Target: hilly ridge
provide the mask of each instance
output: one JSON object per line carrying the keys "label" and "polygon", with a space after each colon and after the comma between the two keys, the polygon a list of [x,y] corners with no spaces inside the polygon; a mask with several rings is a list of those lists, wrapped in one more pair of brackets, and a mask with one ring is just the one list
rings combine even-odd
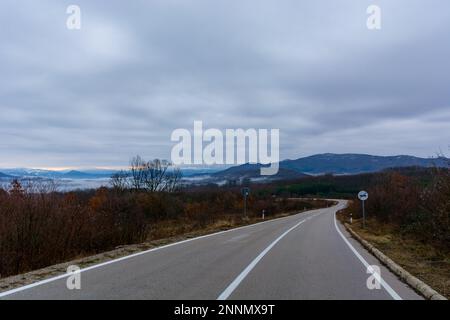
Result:
{"label": "hilly ridge", "polygon": [[[187,180],[192,179],[209,183],[218,183],[229,180],[240,180],[245,179],[270,181],[279,180],[296,179],[311,175],[332,174],[338,175],[368,173],[382,171],[391,168],[418,167],[449,167],[450,159],[442,157],[434,158],[423,158],[405,155],[391,156],[378,156],[363,154],[343,154],[323,153],[291,160],[284,160],[279,163],[279,172],[272,176],[261,176],[260,171],[262,164],[246,164],[230,167],[226,169],[216,168],[198,168],[194,169],[182,168],[183,175]],[[17,169],[0,169],[0,178],[6,180],[16,178],[36,178],[66,180],[90,180],[109,179],[115,170],[85,170],[57,171],[38,169],[15,168]]]}
{"label": "hilly ridge", "polygon": [[410,167],[414,166],[419,167],[447,167],[449,163],[449,159],[441,157],[437,158],[423,158],[405,155],[389,156],[376,156],[364,154],[339,154],[325,153],[297,159],[295,160],[285,160],[280,163],[280,167],[290,169],[312,175],[328,173],[339,174],[350,174],[367,173],[381,171],[389,168]]}
{"label": "hilly ridge", "polygon": [[[268,179],[293,179],[308,175],[334,174],[338,175],[368,173],[382,171],[390,168],[413,167],[448,167],[450,160],[442,157],[436,158],[423,158],[405,155],[391,156],[377,156],[362,154],[338,154],[327,153],[314,155],[293,160],[284,160],[280,162],[280,169],[278,174]],[[233,167],[216,173],[212,175],[215,179],[223,179],[260,178],[260,172],[261,164],[246,164]]]}
{"label": "hilly ridge", "polygon": [[13,176],[6,174],[2,172],[0,172],[0,178],[12,178]]}

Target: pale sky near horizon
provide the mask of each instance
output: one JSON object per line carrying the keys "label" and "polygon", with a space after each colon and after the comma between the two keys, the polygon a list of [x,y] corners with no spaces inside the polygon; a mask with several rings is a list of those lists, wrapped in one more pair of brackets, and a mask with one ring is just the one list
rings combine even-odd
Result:
{"label": "pale sky near horizon", "polygon": [[[0,6],[0,167],[66,168],[126,166],[133,155],[140,154],[146,158],[169,158],[172,145],[170,134],[177,128],[193,129],[194,120],[201,120],[206,128],[280,128],[280,159],[296,158],[317,153],[361,153],[381,155],[407,154],[425,157],[433,156],[439,151],[450,152],[450,2],[446,0],[309,0],[245,0],[135,0],[126,2],[117,0],[2,0]],[[66,7],[76,3],[81,9],[81,30],[67,30]],[[375,4],[381,8],[381,30],[367,30],[367,6]]]}

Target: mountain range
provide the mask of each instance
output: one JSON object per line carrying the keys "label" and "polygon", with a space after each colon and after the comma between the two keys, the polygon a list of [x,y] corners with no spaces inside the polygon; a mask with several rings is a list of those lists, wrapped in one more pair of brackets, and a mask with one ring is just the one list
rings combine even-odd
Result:
{"label": "mountain range", "polygon": [[442,157],[434,158],[421,158],[413,156],[404,155],[392,156],[377,156],[362,154],[337,154],[327,153],[315,155],[294,160],[287,160],[280,162],[280,167],[312,175],[317,175],[326,173],[339,174],[355,174],[381,171],[388,168],[409,167],[431,167],[435,166],[440,167],[448,167],[450,159]]}
{"label": "mountain range", "polygon": [[[337,175],[354,174],[376,172],[391,168],[410,167],[448,167],[450,163],[450,159],[442,157],[434,158],[421,158],[407,155],[389,156],[378,156],[362,154],[338,154],[326,153],[314,155],[293,160],[284,160],[279,163],[279,171],[277,175],[273,176],[267,176],[267,180],[294,179],[310,175],[333,174]],[[256,180],[261,179],[260,172],[261,164],[243,164],[210,175],[212,180],[227,180],[247,178]]]}
{"label": "mountain range", "polygon": [[13,177],[4,173],[0,172],[0,178],[11,178]]}
{"label": "mountain range", "polygon": [[1,169],[0,177],[7,178],[36,178],[59,179],[93,179],[110,178],[114,171],[106,171],[100,170],[93,172],[87,172],[74,170],[66,171],[60,171],[37,169],[16,168],[12,169]]}
{"label": "mountain range", "polygon": [[[247,179],[256,180],[276,180],[298,178],[304,177],[308,175],[333,174],[337,175],[367,173],[381,171],[389,168],[410,167],[414,166],[419,167],[448,167],[450,159],[442,157],[432,158],[421,158],[407,155],[389,156],[378,156],[362,154],[338,154],[327,153],[314,155],[293,160],[284,160],[279,163],[280,167],[278,174],[273,176],[261,176],[260,173],[261,164],[245,164],[224,169],[223,167],[213,168],[198,168],[194,169],[190,168],[182,169],[183,175],[188,180],[190,179],[200,181],[216,183],[222,181]],[[17,168],[15,169],[0,169],[0,179],[25,178],[84,180],[107,179],[117,171],[113,170],[95,169],[81,171],[77,170],[63,171],[54,171],[50,170]]]}

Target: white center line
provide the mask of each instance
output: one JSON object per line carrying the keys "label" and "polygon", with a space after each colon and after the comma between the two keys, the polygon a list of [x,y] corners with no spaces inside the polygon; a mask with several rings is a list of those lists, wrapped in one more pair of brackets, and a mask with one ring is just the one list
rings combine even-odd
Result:
{"label": "white center line", "polygon": [[245,278],[266,254],[282,239],[290,232],[306,221],[312,217],[310,217],[301,221],[286,231],[274,241],[255,258],[239,275],[220,295],[216,300],[226,300],[234,291]]}

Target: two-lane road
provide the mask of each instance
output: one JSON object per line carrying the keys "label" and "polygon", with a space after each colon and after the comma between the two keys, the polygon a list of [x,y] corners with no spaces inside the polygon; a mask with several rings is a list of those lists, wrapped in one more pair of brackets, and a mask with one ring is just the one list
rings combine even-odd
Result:
{"label": "two-lane road", "polygon": [[[346,204],[341,200],[337,206],[308,212],[185,241],[84,269],[81,274],[81,290],[67,290],[65,276],[57,277],[40,283],[6,292],[0,293],[1,299],[422,299],[416,293],[400,281],[346,233],[335,221],[335,212]],[[376,265],[381,267],[381,288],[370,290],[367,286],[367,279],[372,275],[367,273],[367,265]]]}

